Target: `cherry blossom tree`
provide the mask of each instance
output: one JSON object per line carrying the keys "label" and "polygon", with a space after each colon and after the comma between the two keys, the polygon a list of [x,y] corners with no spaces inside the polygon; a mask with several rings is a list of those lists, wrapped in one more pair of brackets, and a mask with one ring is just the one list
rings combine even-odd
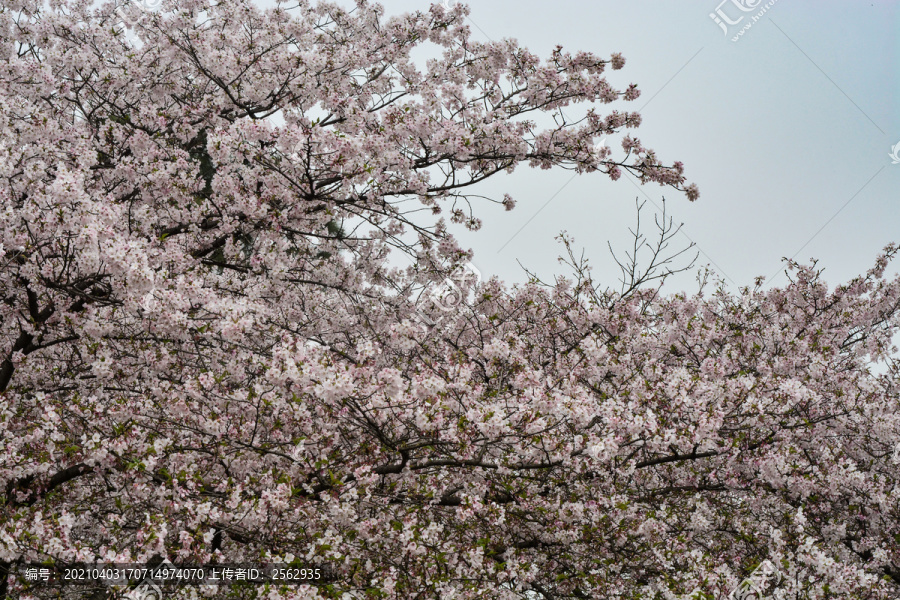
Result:
{"label": "cherry blossom tree", "polygon": [[[59,590],[24,579],[22,566],[171,561],[176,564],[275,563],[330,566],[335,576],[311,585],[173,588],[168,597],[325,598],[526,598],[707,599],[779,589],[785,598],[896,598],[900,590],[900,463],[894,451],[900,439],[895,333],[900,322],[900,281],[884,274],[898,247],[889,245],[868,273],[831,290],[813,266],[787,265],[794,278],[785,288],[706,292],[665,296],[651,284],[667,263],[653,258],[647,271],[625,265],[625,286],[615,293],[599,286],[570,251],[571,277],[510,288],[497,280],[465,283],[455,309],[419,299],[472,258],[450,235],[451,222],[477,230],[478,201],[514,206],[513,198],[482,199],[478,183],[520,165],[632,176],[698,196],[678,161],[667,166],[635,137],[623,135],[621,155],[594,141],[640,124],[636,112],[597,113],[594,104],[635,100],[638,88],[614,89],[603,73],[623,67],[625,59],[556,50],[544,62],[510,40],[480,44],[470,38],[463,5],[385,18],[379,5],[296,4],[263,12],[246,2],[170,2],[125,21],[112,3],[13,0],[0,7],[0,211],[0,484],[0,591],[17,598],[58,597]],[[73,597],[125,597],[134,589],[70,587]],[[441,56],[418,66],[411,57],[416,48],[435,48]],[[408,269],[391,259],[400,252],[413,259]]]}

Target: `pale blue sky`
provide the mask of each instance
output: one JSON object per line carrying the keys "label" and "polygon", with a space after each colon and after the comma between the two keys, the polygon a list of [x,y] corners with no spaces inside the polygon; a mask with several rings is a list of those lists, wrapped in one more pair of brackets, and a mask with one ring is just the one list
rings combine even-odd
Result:
{"label": "pale blue sky", "polygon": [[[576,176],[561,170],[540,171],[526,168],[486,183],[483,190],[497,197],[508,191],[519,201],[511,214],[489,205],[480,211],[485,226],[477,234],[460,233],[460,239],[475,250],[475,263],[486,276],[495,274],[509,281],[525,280],[517,260],[547,278],[562,271],[556,260],[562,248],[553,239],[565,228],[593,261],[597,278],[614,284],[618,272],[608,255],[606,240],[624,251],[634,214],[634,199],[668,200],[669,210],[703,252],[699,263],[714,262],[731,284],[750,285],[755,276],[780,274],[781,257],[818,258],[828,283],[835,284],[867,269],[880,249],[890,241],[900,241],[900,164],[892,164],[888,153],[900,139],[900,2],[826,2],[779,0],[735,43],[708,16],[718,7],[733,21],[743,14],[730,1],[720,5],[718,0],[616,2],[602,1],[478,0],[469,3],[471,26],[475,39],[512,37],[543,57],[556,45],[606,55],[621,51],[628,62],[623,70],[610,73],[610,82],[621,88],[636,82],[644,94],[636,102],[620,104],[629,110],[643,108],[643,124],[635,133],[665,160],[682,160],[689,180],[699,184],[702,198],[691,204],[680,194],[651,184],[638,189],[625,177],[614,183],[600,174]],[[429,3],[412,0],[382,1],[388,15],[427,8]],[[672,281],[671,289],[694,289],[693,275]],[[502,246],[530,220],[512,242]],[[750,17],[730,29],[735,33]],[[565,189],[541,209],[565,184]],[[784,284],[784,274],[772,280]]]}

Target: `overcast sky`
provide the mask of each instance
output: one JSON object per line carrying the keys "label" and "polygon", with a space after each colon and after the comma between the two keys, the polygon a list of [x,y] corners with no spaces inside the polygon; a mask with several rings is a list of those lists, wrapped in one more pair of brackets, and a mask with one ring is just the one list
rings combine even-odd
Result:
{"label": "overcast sky", "polygon": [[[519,262],[547,278],[563,271],[556,259],[562,248],[553,238],[565,229],[593,261],[597,278],[614,284],[618,272],[607,251],[607,240],[624,252],[635,216],[634,198],[659,203],[665,194],[668,209],[701,251],[700,264],[711,263],[732,287],[748,285],[760,274],[776,285],[785,283],[781,257],[817,258],[832,286],[868,269],[882,246],[900,239],[900,168],[889,155],[900,134],[900,1],[869,2],[778,0],[735,42],[731,39],[768,3],[755,0],[617,1],[477,0],[469,3],[473,37],[479,40],[513,38],[544,58],[557,43],[571,51],[586,50],[605,56],[621,51],[628,62],[623,70],[609,73],[609,81],[620,90],[633,81],[643,91],[640,99],[602,107],[641,111],[644,121],[635,134],[665,161],[683,161],[688,179],[699,184],[702,197],[696,202],[659,185],[636,186],[626,175],[615,183],[599,173],[577,176],[560,169],[545,171],[524,167],[485,183],[483,190],[498,197],[508,191],[519,203],[512,213],[490,205],[479,211],[485,225],[480,232],[459,234],[464,246],[475,249],[475,263],[485,276],[495,275],[512,282],[526,279]],[[382,2],[388,15],[429,8],[428,1],[390,0]],[[694,289],[694,275],[676,280],[667,289]],[[748,13],[737,8],[740,3],[757,7]],[[615,147],[621,137],[610,137],[607,143]],[[710,14],[715,14],[728,30],[717,24]]]}
{"label": "overcast sky", "polygon": [[[831,286],[864,272],[887,243],[900,240],[900,161],[893,165],[891,149],[900,145],[900,0],[865,1],[811,0],[651,0],[473,0],[468,23],[476,40],[512,38],[545,59],[558,43],[568,51],[590,51],[605,57],[620,51],[628,61],[622,71],[609,71],[608,81],[620,91],[635,82],[643,92],[638,100],[599,106],[603,114],[613,109],[642,112],[643,124],[634,133],[666,163],[683,161],[688,181],[700,185],[701,198],[692,204],[679,192],[653,184],[639,187],[627,173],[615,183],[600,173],[577,175],[563,169],[539,170],[522,166],[511,175],[498,175],[472,191],[498,199],[509,192],[519,204],[511,213],[489,203],[475,211],[485,224],[479,233],[455,230],[464,247],[475,249],[474,264],[486,278],[495,275],[511,283],[527,280],[522,265],[547,280],[566,270],[556,261],[563,249],[554,238],[565,229],[595,266],[595,279],[615,287],[619,271],[607,250],[607,241],[621,254],[630,247],[629,229],[635,222],[635,199],[647,202],[647,221],[666,195],[668,212],[685,227],[673,243],[696,242],[700,266],[709,264],[734,291],[763,275],[770,286],[786,284],[781,257],[794,257],[804,263],[816,258]],[[429,9],[430,0],[384,0],[386,15]],[[695,290],[694,272],[672,279],[666,291]],[[609,137],[606,143],[623,156],[619,135]],[[273,7],[275,0],[256,0],[259,7]],[[337,0],[351,9],[353,1]]]}

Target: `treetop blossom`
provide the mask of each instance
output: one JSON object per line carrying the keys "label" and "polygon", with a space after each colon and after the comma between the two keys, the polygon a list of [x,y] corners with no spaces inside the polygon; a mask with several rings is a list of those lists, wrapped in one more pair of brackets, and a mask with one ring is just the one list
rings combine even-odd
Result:
{"label": "treetop blossom", "polygon": [[[833,288],[813,265],[786,264],[792,281],[782,288],[663,295],[638,271],[620,293],[599,288],[584,264],[573,264],[571,277],[510,287],[495,278],[457,287],[461,299],[452,311],[416,299],[460,271],[472,256],[453,239],[448,221],[478,229],[479,182],[523,164],[617,177],[624,173],[698,197],[680,162],[664,163],[636,137],[624,135],[620,151],[596,152],[596,140],[639,126],[639,114],[595,106],[635,99],[635,86],[619,91],[604,75],[624,67],[624,58],[555,49],[544,61],[512,40],[484,43],[470,39],[463,4],[385,18],[382,7],[360,0],[348,11],[329,1],[262,10],[247,2],[166,1],[124,30],[113,3],[13,0],[0,8],[0,397],[0,596],[57,597],[20,574],[26,565],[170,560],[177,563],[274,562],[332,566],[337,577],[326,585],[203,589],[213,597],[326,598],[679,598],[698,590],[707,598],[727,596],[765,560],[779,570],[779,584],[789,597],[889,599],[900,593],[900,464],[893,460],[900,438],[895,335],[900,324],[900,279],[884,275],[899,249],[889,245],[866,274]],[[437,45],[441,57],[416,65],[411,54],[426,44]],[[557,127],[538,128],[538,114],[558,117]],[[578,104],[591,104],[578,122],[565,119]],[[414,260],[406,269],[391,259],[400,251]],[[187,587],[165,591],[175,598],[194,597]]]}

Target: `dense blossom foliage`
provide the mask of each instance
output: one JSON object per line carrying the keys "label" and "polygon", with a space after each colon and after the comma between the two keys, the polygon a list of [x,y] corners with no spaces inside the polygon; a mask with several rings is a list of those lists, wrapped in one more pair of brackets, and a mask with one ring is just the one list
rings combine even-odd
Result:
{"label": "dense blossom foliage", "polygon": [[[602,75],[625,60],[557,50],[543,63],[513,41],[478,43],[469,38],[463,5],[389,18],[362,0],[350,13],[328,2],[263,12],[240,1],[167,3],[123,31],[113,5],[12,0],[0,7],[0,483],[0,590],[18,597],[55,597],[56,592],[21,577],[22,565],[170,560],[179,563],[260,561],[333,565],[337,576],[324,586],[179,588],[168,597],[363,598],[516,598],[705,599],[726,597],[764,561],[776,567],[779,598],[896,598],[900,593],[900,409],[892,337],[900,324],[900,280],[884,276],[897,247],[889,246],[868,274],[830,290],[814,268],[790,264],[793,280],[783,288],[662,296],[655,290],[599,291],[584,268],[550,286],[535,283],[510,289],[495,279],[468,290],[454,311],[416,298],[470,258],[455,243],[440,215],[475,229],[473,184],[521,163],[619,176],[621,171],[698,196],[679,163],[666,166],[636,138],[624,135],[621,158],[594,140],[639,124],[638,114],[615,111],[568,122],[561,109],[580,102],[606,103],[637,98],[637,88],[616,91]],[[421,72],[409,55],[425,44],[443,52]],[[530,116],[555,116],[557,126],[540,130]],[[390,251],[406,253],[416,266],[399,268]],[[125,594],[125,590],[80,590],[73,594]]]}

